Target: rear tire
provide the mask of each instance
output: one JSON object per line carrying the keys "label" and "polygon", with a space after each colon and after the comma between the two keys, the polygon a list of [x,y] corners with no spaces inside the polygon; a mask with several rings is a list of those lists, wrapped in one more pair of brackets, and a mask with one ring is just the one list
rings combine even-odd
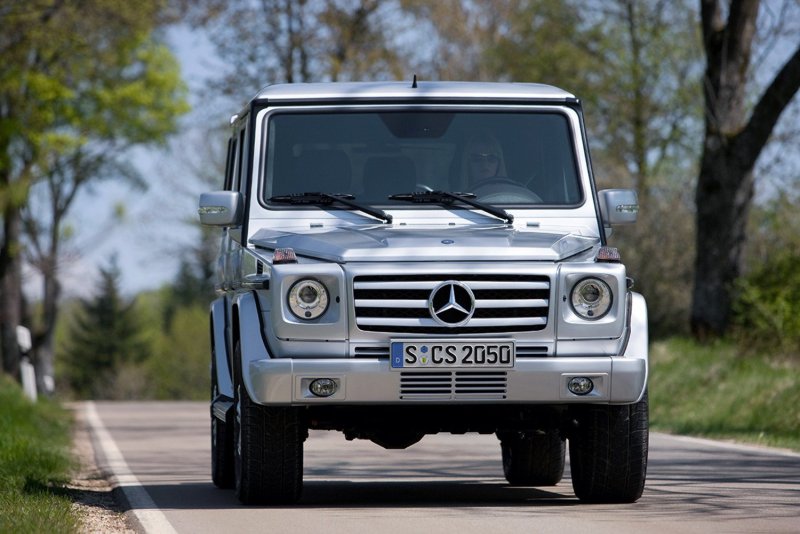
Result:
{"label": "rear tire", "polygon": [[566,445],[557,431],[552,430],[545,433],[535,434],[528,437],[510,436],[501,440],[501,445],[504,475],[511,486],[554,486],[562,479],[564,470]]}
{"label": "rear tire", "polygon": [[[270,407],[259,405],[252,401],[241,381],[237,380],[236,388],[235,445],[235,483],[236,495],[243,504],[288,504],[296,502],[300,497],[302,489],[303,463],[303,442],[305,438],[305,428],[300,419],[298,409],[290,407]],[[237,357],[237,365],[241,360]]]}
{"label": "rear tire", "polygon": [[641,401],[635,404],[620,406],[583,406],[575,412],[577,427],[569,440],[569,446],[573,489],[580,500],[588,502],[617,503],[632,503],[640,498],[645,485],[648,451],[649,425],[647,392]]}

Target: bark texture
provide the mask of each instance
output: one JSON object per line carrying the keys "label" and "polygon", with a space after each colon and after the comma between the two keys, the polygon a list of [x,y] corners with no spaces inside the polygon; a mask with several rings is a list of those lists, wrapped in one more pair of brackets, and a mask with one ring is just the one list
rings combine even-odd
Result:
{"label": "bark texture", "polygon": [[702,339],[724,333],[729,325],[733,300],[733,284],[740,274],[743,248],[746,236],[746,226],[754,190],[753,168],[780,116],[800,87],[800,45],[794,52],[762,94],[749,116],[746,95],[753,40],[755,35],[759,0],[735,0],[730,3],[727,20],[723,19],[719,0],[701,0],[702,31],[707,62],[704,82],[705,120],[705,136],[696,193],[697,225],[695,273],[690,327],[695,336]]}

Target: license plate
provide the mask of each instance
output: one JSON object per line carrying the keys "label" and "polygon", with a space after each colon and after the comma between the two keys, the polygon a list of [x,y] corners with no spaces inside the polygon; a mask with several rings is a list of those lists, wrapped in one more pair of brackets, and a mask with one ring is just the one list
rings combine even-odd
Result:
{"label": "license plate", "polygon": [[484,340],[467,342],[442,340],[392,340],[391,345],[391,365],[392,369],[424,368],[428,369],[455,368],[483,369],[488,368],[509,368],[514,366],[515,356],[515,348],[514,341],[508,340]]}

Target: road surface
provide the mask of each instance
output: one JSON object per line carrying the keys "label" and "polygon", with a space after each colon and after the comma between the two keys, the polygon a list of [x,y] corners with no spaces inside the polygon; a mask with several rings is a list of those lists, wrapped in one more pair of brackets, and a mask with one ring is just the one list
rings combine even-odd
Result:
{"label": "road surface", "polygon": [[341,433],[312,431],[305,448],[305,485],[302,499],[296,506],[246,507],[239,504],[231,490],[218,490],[210,482],[208,412],[206,403],[170,402],[86,403],[86,414],[94,423],[95,446],[101,463],[116,471],[120,482],[132,497],[136,515],[149,532],[210,533],[262,532],[324,534],[369,532],[374,534],[542,532],[640,533],[644,532],[705,533],[800,532],[800,455],[651,433],[647,487],[641,500],[631,505],[583,505],[573,495],[568,471],[560,485],[550,488],[511,488],[503,480],[499,443],[495,437],[472,434],[427,436],[418,444],[401,451],[387,451],[367,441],[347,442]]}

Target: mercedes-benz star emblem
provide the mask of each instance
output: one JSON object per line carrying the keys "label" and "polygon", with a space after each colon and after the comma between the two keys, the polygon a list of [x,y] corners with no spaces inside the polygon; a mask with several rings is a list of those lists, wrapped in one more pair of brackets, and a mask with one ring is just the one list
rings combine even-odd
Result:
{"label": "mercedes-benz star emblem", "polygon": [[469,287],[459,281],[449,280],[436,286],[431,293],[428,304],[431,315],[437,322],[445,326],[452,327],[460,326],[468,322],[475,310],[475,297]]}

